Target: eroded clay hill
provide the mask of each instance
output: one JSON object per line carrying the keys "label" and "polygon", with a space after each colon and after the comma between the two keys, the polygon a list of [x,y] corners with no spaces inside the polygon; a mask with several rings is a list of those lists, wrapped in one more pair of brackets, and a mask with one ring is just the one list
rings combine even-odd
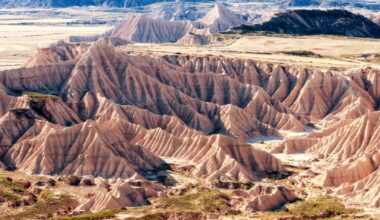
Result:
{"label": "eroded clay hill", "polygon": [[213,32],[222,32],[227,30],[233,27],[235,27],[239,26],[245,22],[242,16],[236,14],[230,10],[227,6],[222,3],[216,3],[216,5],[202,18],[198,20],[201,23],[207,26]]}
{"label": "eroded clay hill", "polygon": [[161,18],[155,18],[149,15],[141,14],[132,14],[127,16],[123,22],[106,34],[113,37],[117,37],[135,42],[148,43],[162,43],[169,42],[174,43],[176,42],[187,34],[191,33],[203,35],[209,34],[210,30],[204,27],[189,21],[168,21]]}
{"label": "eroded clay hill", "polygon": [[[298,138],[290,138],[272,147],[272,152],[300,153],[309,152],[320,162],[327,161],[330,166],[324,166],[318,177],[324,187],[333,187],[335,194],[348,198],[347,203],[364,200],[368,206],[379,207],[378,199],[368,189],[377,190],[379,172],[378,143],[378,111],[380,99],[379,70],[367,68],[343,71],[328,71],[212,56],[204,57],[184,55],[157,56],[123,52],[123,47],[114,47],[114,41],[103,40],[91,45],[59,43],[49,50],[41,51],[23,68],[0,72],[0,120],[1,166],[19,170],[32,174],[58,175],[63,174],[90,175],[103,178],[146,179],[147,173],[168,168],[166,159],[186,161],[186,170],[192,175],[209,181],[224,180],[247,182],[259,180],[269,174],[277,174],[287,171],[280,160],[268,153],[257,149],[246,143],[246,139],[259,136],[280,136],[285,132],[300,132],[314,130],[312,134]],[[100,204],[92,200],[81,207],[85,210],[98,210],[119,203],[134,204],[127,195],[118,195],[118,189],[124,189],[140,198],[145,192],[136,193],[121,183],[109,194],[100,194],[96,197],[105,202]],[[284,202],[293,196],[280,193],[275,197]],[[261,206],[255,202],[248,206],[257,207]]]}
{"label": "eroded clay hill", "polygon": [[[117,51],[105,42],[99,42],[69,62],[63,60],[53,64],[1,72],[2,94],[2,120],[6,122],[16,117],[19,125],[11,122],[10,133],[1,137],[8,144],[4,146],[2,160],[6,166],[14,168],[33,174],[69,174],[101,176],[105,178],[116,177],[128,178],[141,176],[143,170],[154,170],[165,164],[156,155],[190,160],[194,165],[192,171],[194,175],[211,179],[227,178],[250,181],[268,173],[285,171],[280,161],[269,154],[252,148],[243,142],[226,135],[243,138],[263,134],[277,134],[277,127],[284,125],[281,121],[282,115],[287,116],[286,110],[274,119],[274,127],[247,113],[236,105],[243,107],[253,98],[254,92],[260,90],[214,74],[201,74],[198,80],[195,74],[183,72],[163,59],[138,55],[129,55]],[[232,119],[239,111],[243,113],[240,117],[246,117],[247,123],[243,125]],[[214,83],[213,91],[197,82]],[[269,109],[278,108],[269,103]],[[175,88],[181,84],[189,87]]]}
{"label": "eroded clay hill", "polygon": [[349,11],[339,9],[327,10],[315,9],[311,10],[303,9],[298,9],[294,10],[290,10],[279,13],[268,21],[261,24],[249,25],[244,25],[234,28],[235,31],[244,33],[251,32],[265,32],[296,35],[333,35],[357,37],[380,38],[380,27],[376,22],[375,18],[371,20],[361,15],[355,14]]}
{"label": "eroded clay hill", "polygon": [[218,33],[229,30],[230,28],[239,26],[245,23],[243,16],[233,13],[224,3],[217,3],[204,17],[196,21],[174,20],[166,20],[162,18],[158,18],[152,15],[142,14],[139,13],[126,15],[122,22],[112,29],[101,35],[85,36],[69,36],[68,41],[77,43],[84,42],[94,42],[103,38],[104,37],[119,38],[130,42],[147,43],[152,43],[156,44],[163,43],[178,43],[184,45],[203,45],[208,44],[208,36],[214,33]]}
{"label": "eroded clay hill", "polygon": [[356,206],[379,207],[380,198],[377,196],[379,191],[379,173],[380,169],[379,156],[379,140],[380,136],[379,131],[380,115],[378,111],[375,111],[364,114],[356,119],[351,119],[343,120],[330,128],[311,134],[305,137],[291,139],[280,144],[273,152],[287,151],[288,152],[308,152],[314,155],[325,166],[323,170],[318,166],[315,167],[316,172],[322,172],[322,174],[316,177],[316,181],[323,187],[331,187],[335,188],[334,194],[345,199],[347,204]]}

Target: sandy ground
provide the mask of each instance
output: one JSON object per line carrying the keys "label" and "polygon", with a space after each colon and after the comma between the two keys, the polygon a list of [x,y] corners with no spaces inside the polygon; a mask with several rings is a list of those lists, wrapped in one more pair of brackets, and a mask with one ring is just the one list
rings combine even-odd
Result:
{"label": "sandy ground", "polygon": [[272,36],[274,37],[260,36],[253,36],[239,39],[226,48],[242,51],[259,52],[267,52],[286,51],[299,50],[312,51],[315,53],[325,56],[329,56],[336,57],[351,54],[374,53],[378,53],[380,50],[380,40],[371,39],[353,38],[343,37],[321,36],[297,37],[280,37]]}
{"label": "sandy ground", "polygon": [[110,28],[109,26],[99,26],[95,27],[91,26],[70,26],[72,27],[65,26],[43,25],[8,25],[0,24],[0,70],[14,68],[22,66],[36,51],[37,48],[44,47],[61,39],[64,39],[72,35],[90,35],[102,33]]}
{"label": "sandy ground", "polygon": [[[111,25],[85,25],[81,24],[71,25],[66,25],[71,22],[88,21],[84,19],[96,19],[105,17],[104,13],[91,13],[91,11],[82,10],[84,12],[76,11],[72,12],[68,9],[59,13],[59,15],[54,15],[59,12],[53,10],[42,9],[36,10],[38,12],[29,11],[21,9],[15,10],[8,10],[0,9],[0,70],[8,69],[22,66],[36,51],[37,48],[46,46],[59,40],[64,39],[72,35],[91,35],[103,33],[112,27]],[[76,16],[69,16],[74,12],[80,14]]]}
{"label": "sandy ground", "polygon": [[[292,37],[280,36],[266,36],[258,35],[256,36],[247,36],[241,37],[236,40],[228,40],[222,44],[213,44],[206,46],[187,46],[172,44],[163,44],[159,45],[145,44],[136,44],[132,46],[127,46],[127,50],[145,53],[166,54],[170,54],[181,53],[186,54],[213,55],[235,58],[251,59],[259,61],[265,61],[273,63],[296,64],[308,67],[334,68],[338,67],[347,68],[365,66],[380,66],[380,63],[372,63],[359,59],[358,56],[362,54],[380,54],[380,40],[325,36]],[[108,13],[103,11],[91,10],[78,11],[77,9],[67,9],[59,11],[49,10],[43,11],[39,11],[40,16],[32,16],[24,12],[20,15],[9,12],[5,13],[0,8],[0,70],[15,68],[22,66],[35,52],[36,48],[43,47],[72,35],[91,35],[103,33],[113,27],[110,22],[117,20],[117,14],[119,19],[122,19],[125,12],[118,12]],[[285,51],[311,51],[322,56],[321,58],[289,55],[280,52]],[[109,21],[108,25],[85,25],[81,24],[71,25],[66,25],[71,22],[86,21]],[[76,16],[69,16],[74,13]]]}
{"label": "sandy ground", "polygon": [[[311,131],[299,132],[280,131],[281,137],[275,136],[260,136],[252,138],[246,139],[247,143],[251,144],[254,148],[269,152],[273,145],[279,144],[287,139],[297,137],[305,136],[311,133]],[[283,162],[284,164],[293,166],[298,167],[305,167],[310,166],[311,162],[314,158],[313,154],[307,153],[302,153],[292,154],[280,153],[278,154],[272,154],[277,158]]]}

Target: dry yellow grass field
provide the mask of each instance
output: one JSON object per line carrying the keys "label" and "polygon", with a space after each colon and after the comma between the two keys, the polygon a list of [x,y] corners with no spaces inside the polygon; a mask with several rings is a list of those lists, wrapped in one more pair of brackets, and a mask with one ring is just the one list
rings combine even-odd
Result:
{"label": "dry yellow grass field", "polygon": [[[0,70],[14,68],[22,66],[36,51],[37,48],[46,46],[59,40],[64,39],[72,35],[90,35],[103,33],[111,27],[109,26],[68,26],[60,25],[64,22],[68,22],[68,19],[31,19],[11,20],[1,17],[0,20]],[[33,22],[38,24],[19,25],[21,24],[16,25],[15,22],[19,23],[22,22]]]}
{"label": "dry yellow grass field", "polygon": [[[380,40],[355,38],[324,36],[307,36],[303,37],[275,36],[263,36],[244,36],[225,44],[202,46],[186,46],[171,44],[155,45],[137,44],[133,46],[129,46],[129,49],[134,51],[149,52],[160,54],[182,53],[187,54],[212,55],[222,55],[226,57],[250,59],[277,63],[294,64],[306,66],[325,68],[347,68],[367,66],[378,66],[380,63],[370,60],[361,59],[361,55],[371,54],[372,55],[378,54],[380,50]],[[286,52],[298,52],[301,51],[309,51],[321,56],[315,57],[301,56],[286,54]]]}
{"label": "dry yellow grass field", "polygon": [[[223,43],[211,44],[207,46],[188,46],[173,44],[140,44],[130,45],[123,49],[145,53],[146,52],[158,54],[172,54],[176,53],[206,55],[220,55],[233,58],[237,58],[250,59],[275,63],[294,64],[311,67],[329,68],[333,67],[338,68],[348,68],[366,66],[380,66],[380,40],[344,37],[322,36],[309,36],[301,37],[276,35],[272,36],[263,35],[243,36],[236,36],[222,35],[217,37],[224,38]],[[67,18],[36,18],[28,17],[0,16],[0,70],[15,68],[22,66],[35,52],[36,48],[43,47],[72,35],[81,35],[83,36],[103,33],[113,27],[105,25],[90,26],[80,25],[67,26],[63,24],[74,20]],[[301,51],[312,52],[319,56],[303,56],[295,54],[289,54],[286,52],[303,52]]]}

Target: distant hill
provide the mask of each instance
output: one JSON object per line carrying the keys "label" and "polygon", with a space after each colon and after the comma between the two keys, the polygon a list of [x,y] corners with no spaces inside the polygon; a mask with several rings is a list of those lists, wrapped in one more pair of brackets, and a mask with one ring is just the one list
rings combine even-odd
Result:
{"label": "distant hill", "polygon": [[98,6],[121,7],[125,7],[142,6],[147,5],[158,2],[172,2],[176,0],[26,0],[22,1],[16,0],[0,0],[0,7],[60,7],[83,6]]}
{"label": "distant hill", "polygon": [[207,13],[204,17],[198,20],[200,23],[204,24],[211,29],[212,32],[219,32],[228,30],[229,28],[239,26],[245,22],[242,17],[238,15],[233,12],[222,3],[217,3],[214,8]]}
{"label": "distant hill", "polygon": [[253,26],[244,25],[234,28],[233,31],[238,32],[267,32],[283,34],[302,35],[334,35],[358,37],[380,38],[380,26],[364,16],[355,14],[345,10],[290,10],[278,14],[268,21],[261,24],[251,25]]}
{"label": "distant hill", "polygon": [[162,43],[169,42],[173,43],[177,41],[189,33],[199,34],[203,35],[208,33],[208,29],[198,29],[192,22],[188,21],[169,21],[159,18],[155,18],[149,15],[139,14],[129,14],[125,19],[125,21],[113,29],[109,34],[113,37],[118,37],[127,40],[136,42],[147,43]]}
{"label": "distant hill", "polygon": [[289,6],[303,7],[306,6],[314,6],[335,7],[348,7],[365,8],[373,10],[380,10],[380,1],[372,0],[290,0]]}
{"label": "distant hill", "polygon": [[[222,1],[210,0],[25,0],[21,1],[17,0],[0,0],[0,7],[2,8],[6,7],[10,8],[25,7],[61,7],[84,6],[98,6],[121,7],[128,7],[143,6],[155,3],[162,2],[217,2],[238,3],[242,3],[246,2],[253,3],[255,2],[260,3],[264,2],[261,0],[226,0]],[[380,2],[375,0],[274,0],[269,2],[271,5],[285,7],[293,6],[298,7],[318,6],[333,7],[352,7],[365,8],[373,10],[380,10]]]}

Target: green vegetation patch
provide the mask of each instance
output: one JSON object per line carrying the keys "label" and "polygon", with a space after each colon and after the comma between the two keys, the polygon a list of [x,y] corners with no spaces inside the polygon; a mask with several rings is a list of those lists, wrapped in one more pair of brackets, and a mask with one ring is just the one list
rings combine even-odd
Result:
{"label": "green vegetation patch", "polygon": [[65,194],[59,195],[55,195],[49,190],[45,190],[40,196],[38,200],[34,205],[27,207],[22,211],[18,213],[5,216],[1,217],[0,219],[37,219],[35,218],[42,219],[51,218],[55,213],[60,212],[68,212],[78,205],[78,202],[70,196]]}
{"label": "green vegetation patch", "polygon": [[287,55],[296,56],[307,57],[311,57],[322,58],[322,55],[314,53],[313,51],[297,50],[295,51],[281,51],[280,53],[286,54]]}
{"label": "green vegetation patch", "polygon": [[6,201],[15,201],[21,198],[21,196],[17,194],[13,193],[12,193],[1,188],[0,189],[0,198]]}
{"label": "green vegetation patch", "polygon": [[25,92],[24,95],[29,99],[33,101],[41,101],[49,99],[57,99],[60,98],[54,95],[49,94],[45,94],[34,92]]}
{"label": "green vegetation patch", "polygon": [[293,218],[300,219],[350,219],[349,215],[351,215],[363,212],[359,209],[346,208],[339,200],[329,197],[321,197],[313,199],[310,200],[302,201],[286,206],[286,210],[275,212],[267,212],[259,218],[266,219],[289,219]]}
{"label": "green vegetation patch", "polygon": [[4,176],[0,176],[0,186],[3,187],[10,189],[20,190],[24,190],[24,189],[23,185],[17,182],[15,182],[10,178]]}
{"label": "green vegetation patch", "polygon": [[229,200],[228,196],[224,194],[217,190],[211,190],[180,196],[176,196],[165,198],[160,198],[159,203],[159,208],[178,210],[186,210],[203,212],[216,213],[229,209],[228,200]]}
{"label": "green vegetation patch", "polygon": [[345,208],[345,206],[339,201],[335,199],[328,197],[319,198],[307,201],[303,201],[295,204],[294,207],[290,208],[288,212],[292,215],[296,216],[300,216],[308,218],[316,217],[321,218],[327,218],[335,216],[343,215],[348,214],[354,214],[360,212],[360,210],[356,209]]}
{"label": "green vegetation patch", "polygon": [[202,214],[203,213],[198,212],[188,211],[185,211],[181,212],[165,212],[150,214],[144,215],[146,216],[136,217],[130,217],[125,219],[128,220],[162,220],[171,219],[175,216],[176,219],[185,219],[198,220],[205,219]]}
{"label": "green vegetation patch", "polygon": [[13,108],[9,110],[11,111],[9,112],[12,112],[20,114],[24,114],[28,112],[29,110],[29,108]]}
{"label": "green vegetation patch", "polygon": [[157,220],[173,218],[184,219],[204,219],[205,215],[226,216],[231,215],[236,216],[242,213],[230,206],[230,200],[229,195],[217,189],[199,188],[197,192],[181,195],[166,197],[155,198],[150,200],[151,204],[152,205],[141,207],[128,208],[128,211],[124,213],[131,217],[125,217],[125,219],[132,220]]}
{"label": "green vegetation patch", "polygon": [[14,201],[19,199],[23,196],[31,194],[29,193],[28,193],[24,186],[24,185],[19,182],[16,182],[6,177],[2,176],[0,176],[0,198],[4,199],[6,201]]}

